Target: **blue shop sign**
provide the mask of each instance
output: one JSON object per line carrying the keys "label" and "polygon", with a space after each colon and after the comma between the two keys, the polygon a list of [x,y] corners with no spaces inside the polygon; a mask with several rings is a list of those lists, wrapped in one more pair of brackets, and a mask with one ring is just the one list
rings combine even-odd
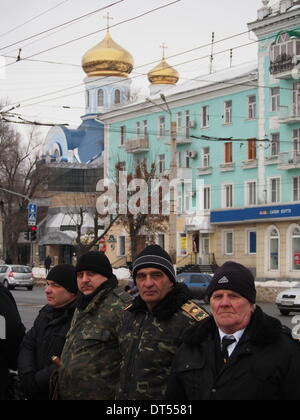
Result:
{"label": "blue shop sign", "polygon": [[274,220],[290,218],[300,218],[300,204],[287,204],[289,205],[272,206],[256,207],[252,207],[240,209],[220,210],[211,212],[211,224],[228,223],[236,223],[249,221],[262,222],[268,220]]}

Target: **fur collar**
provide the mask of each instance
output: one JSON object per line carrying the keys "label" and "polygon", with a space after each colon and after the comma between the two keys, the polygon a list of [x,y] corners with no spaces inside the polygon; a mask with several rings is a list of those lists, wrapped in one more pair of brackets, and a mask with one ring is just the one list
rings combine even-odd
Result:
{"label": "fur collar", "polygon": [[[274,343],[276,341],[283,331],[283,326],[278,320],[265,314],[260,307],[257,307],[254,313],[250,323],[246,329],[243,337],[243,341],[249,341],[256,344],[266,345]],[[205,341],[210,337],[213,337],[217,327],[212,315],[209,318],[187,331],[184,342],[189,345],[196,346]]]}
{"label": "fur collar", "polygon": [[[152,312],[155,317],[159,320],[166,320],[172,317],[185,303],[191,299],[190,291],[185,284],[176,283],[170,293],[154,308]],[[131,308],[129,308],[129,312],[148,312],[147,306],[139,295],[133,302]]]}

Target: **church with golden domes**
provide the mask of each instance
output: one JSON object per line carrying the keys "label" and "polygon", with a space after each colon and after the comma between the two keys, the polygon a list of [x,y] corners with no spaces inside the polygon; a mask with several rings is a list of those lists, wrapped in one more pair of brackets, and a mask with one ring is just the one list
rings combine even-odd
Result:
{"label": "church with golden domes", "polygon": [[[44,157],[54,161],[85,163],[90,163],[101,157],[104,149],[104,127],[101,121],[101,115],[127,105],[130,101],[132,81],[130,75],[134,66],[133,55],[113,40],[108,26],[107,32],[103,40],[85,53],[82,59],[82,68],[86,75],[84,80],[86,102],[85,113],[81,118],[83,123],[76,129],[71,129],[59,125],[52,128],[45,139],[44,148]],[[164,53],[162,61],[148,73],[151,95],[157,93],[164,88],[174,85],[179,81],[179,73],[167,64]]]}

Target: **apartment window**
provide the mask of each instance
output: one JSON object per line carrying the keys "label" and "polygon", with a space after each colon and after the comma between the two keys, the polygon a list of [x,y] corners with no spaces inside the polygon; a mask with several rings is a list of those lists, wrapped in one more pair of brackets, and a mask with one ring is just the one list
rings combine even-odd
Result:
{"label": "apartment window", "polygon": [[233,232],[231,231],[227,231],[224,233],[225,237],[225,254],[228,255],[232,255],[233,253]]}
{"label": "apartment window", "polygon": [[256,158],[256,140],[254,139],[250,140],[248,140],[248,160],[255,160]]}
{"label": "apartment window", "polygon": [[202,149],[202,168],[209,168],[210,166],[210,149],[209,147],[205,147],[203,148]]}
{"label": "apartment window", "polygon": [[148,122],[149,121],[145,120],[143,122],[143,134],[146,138],[148,135]]}
{"label": "apartment window", "polygon": [[257,235],[256,231],[248,231],[247,236],[248,236],[247,240],[248,246],[248,254],[256,254],[257,244]]}
{"label": "apartment window", "polygon": [[225,146],[225,163],[232,163],[233,161],[232,144],[233,143],[225,143],[224,148]]}
{"label": "apartment window", "polygon": [[191,161],[190,153],[191,152],[187,151],[185,153],[185,168],[190,168],[190,159]]}
{"label": "apartment window", "polygon": [[121,104],[121,91],[118,89],[116,89],[114,93],[114,104],[117,105]]}
{"label": "apartment window", "polygon": [[104,93],[103,89],[99,89],[98,92],[97,103],[98,101],[98,107],[103,107],[104,105]]}
{"label": "apartment window", "polygon": [[292,181],[293,187],[293,201],[300,201],[300,176],[296,176],[298,177],[293,177]]}
{"label": "apartment window", "polygon": [[280,88],[278,87],[274,87],[276,88],[271,88],[271,112],[278,112],[280,109]]}
{"label": "apartment window", "polygon": [[166,135],[166,124],[165,117],[160,117],[159,120],[159,137],[165,137]]}
{"label": "apartment window", "polygon": [[210,210],[211,206],[211,188],[209,187],[204,187],[204,210]]}
{"label": "apartment window", "polygon": [[178,132],[180,132],[183,126],[182,112],[178,112],[176,115],[177,128]]}
{"label": "apartment window", "polygon": [[90,93],[88,90],[86,93],[86,102],[88,108],[90,105]]}
{"label": "apartment window", "polygon": [[257,185],[256,181],[249,181],[251,182],[247,182],[247,205],[256,205],[257,203]]}
{"label": "apartment window", "polygon": [[248,97],[248,119],[255,119],[256,117],[256,96],[254,95]]}
{"label": "apartment window", "polygon": [[279,268],[279,232],[275,228],[270,232],[269,243],[269,262],[270,270],[278,270]]}
{"label": "apartment window", "polygon": [[232,124],[232,101],[230,100],[231,101],[226,101],[224,107],[224,120],[225,124]]}
{"label": "apartment window", "polygon": [[270,202],[272,203],[276,203],[280,202],[280,178],[271,178],[270,181]]}
{"label": "apartment window", "polygon": [[223,207],[226,208],[232,208],[233,206],[233,184],[223,185]]}
{"label": "apartment window", "polygon": [[163,154],[164,155],[159,155],[158,164],[158,170],[159,174],[163,174],[165,171],[165,155]]}
{"label": "apartment window", "polygon": [[191,112],[187,111],[185,113],[185,135],[188,140],[190,137],[190,113]]}
{"label": "apartment window", "polygon": [[294,129],[293,132],[293,153],[296,155],[300,155],[300,129]]}
{"label": "apartment window", "polygon": [[271,143],[270,152],[271,156],[278,156],[280,152],[280,133],[272,133],[271,136]]}
{"label": "apartment window", "polygon": [[124,236],[119,236],[119,256],[122,257],[120,256],[125,256],[126,254],[126,237]]}
{"label": "apartment window", "polygon": [[294,84],[293,98],[293,116],[299,116],[300,114],[300,85],[299,83],[295,83],[297,84]]}
{"label": "apartment window", "polygon": [[157,234],[157,243],[161,248],[165,249],[165,235],[163,234]]}
{"label": "apartment window", "polygon": [[121,126],[120,129],[120,133],[121,145],[124,145],[126,141],[126,126]]}
{"label": "apartment window", "polygon": [[209,106],[206,106],[202,107],[202,128],[205,128],[209,127]]}
{"label": "apartment window", "polygon": [[140,138],[141,134],[141,124],[142,123],[138,122],[136,124],[136,134],[137,138]]}

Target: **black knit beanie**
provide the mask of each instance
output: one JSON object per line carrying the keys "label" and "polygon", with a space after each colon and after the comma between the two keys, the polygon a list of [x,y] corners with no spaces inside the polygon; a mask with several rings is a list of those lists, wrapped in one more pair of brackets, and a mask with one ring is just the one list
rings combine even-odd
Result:
{"label": "black knit beanie", "polygon": [[113,276],[112,266],[109,260],[105,254],[97,251],[91,251],[79,257],[76,268],[76,272],[87,271],[91,271],[99,274],[109,279]]}
{"label": "black knit beanie", "polygon": [[46,279],[50,281],[52,281],[58,284],[70,292],[74,294],[77,294],[78,290],[76,277],[76,273],[75,269],[72,265],[66,264],[61,264],[63,265],[58,265],[52,268],[48,274]]}
{"label": "black knit beanie", "polygon": [[242,265],[235,262],[227,262],[217,270],[213,277],[211,282],[207,290],[207,296],[209,300],[214,292],[217,290],[230,290],[235,292],[242,296],[255,305],[256,300],[256,296],[255,281],[254,277],[248,268]]}
{"label": "black knit beanie", "polygon": [[157,245],[150,245],[144,249],[136,259],[133,264],[133,273],[132,273],[134,281],[139,270],[146,268],[157,268],[164,272],[168,276],[172,282],[176,283],[176,276],[174,268],[172,262],[171,258],[167,252],[164,249]]}

